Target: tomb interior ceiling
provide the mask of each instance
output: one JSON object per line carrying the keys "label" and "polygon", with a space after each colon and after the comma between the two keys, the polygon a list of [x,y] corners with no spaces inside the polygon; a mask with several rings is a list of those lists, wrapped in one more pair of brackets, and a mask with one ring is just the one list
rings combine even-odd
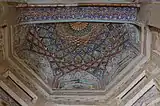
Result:
{"label": "tomb interior ceiling", "polygon": [[31,24],[21,25],[15,28],[15,34],[13,38],[13,55],[30,68],[52,89],[87,89],[104,90],[105,88],[134,58],[140,54],[140,37],[138,29],[134,25],[130,24],[114,23],[106,23],[84,22],[68,22],[64,23],[51,23]]}
{"label": "tomb interior ceiling", "polygon": [[[150,57],[150,45],[151,41],[150,37],[149,28],[140,23],[138,19],[139,9],[140,4],[138,4],[139,0],[102,0],[100,1],[103,5],[98,4],[96,0],[71,0],[66,0],[65,2],[62,0],[22,0],[16,7],[17,15],[14,25],[7,24],[3,31],[5,35],[3,43],[5,45],[4,54],[6,53],[5,58],[11,66],[7,66],[7,75],[15,75],[17,79],[23,83],[27,88],[35,93],[39,99],[45,98],[45,100],[49,103],[53,102],[59,104],[80,104],[78,103],[87,104],[96,104],[110,101],[111,98],[121,99],[126,97],[124,96],[116,97],[119,92],[123,91],[125,87],[130,88],[133,84],[131,83],[140,73],[142,66]],[[10,99],[9,105],[15,104],[19,106],[19,104],[13,100],[1,89],[0,91],[4,95]],[[56,3],[78,3],[75,5],[56,5]],[[4,97],[2,102],[6,103]],[[7,29],[11,32],[6,33]],[[40,3],[43,5],[36,5]],[[128,87],[129,83],[132,85]],[[127,93],[133,91],[126,91]],[[27,1],[28,5],[25,4]],[[91,2],[95,5],[90,4]]]}
{"label": "tomb interior ceiling", "polygon": [[122,72],[125,73],[129,72],[130,66],[135,59],[143,54],[141,48],[142,46],[140,28],[137,24],[136,26],[138,7],[122,6],[100,6],[102,7],[94,6],[74,6],[63,7],[57,6],[59,7],[18,7],[19,14],[17,15],[17,19],[16,24],[12,29],[12,34],[8,36],[9,46],[8,48],[10,61],[11,60],[19,67],[35,82],[41,87],[50,95],[54,93],[60,96],[63,92],[73,91],[74,95],[76,91],[84,92],[88,92],[93,94],[100,91],[106,91],[106,88],[112,83],[113,87],[116,84],[112,81],[117,81],[117,78]]}

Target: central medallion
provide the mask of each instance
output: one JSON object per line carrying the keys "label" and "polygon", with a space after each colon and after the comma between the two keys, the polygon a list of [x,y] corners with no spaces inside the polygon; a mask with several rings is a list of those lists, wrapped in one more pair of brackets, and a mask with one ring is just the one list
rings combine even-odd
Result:
{"label": "central medallion", "polygon": [[85,29],[88,25],[88,23],[82,22],[73,22],[75,23],[70,23],[70,27],[75,30],[78,31]]}
{"label": "central medallion", "polygon": [[[73,23],[60,23],[56,25],[57,33],[61,38],[62,39],[63,39],[67,42],[71,44],[79,46],[80,45],[85,45],[94,40],[95,39],[96,39],[97,34],[94,35],[94,33],[100,33],[101,31],[102,26],[103,28],[103,24],[94,23],[80,22],[75,22]],[[60,29],[62,30],[59,30]]]}

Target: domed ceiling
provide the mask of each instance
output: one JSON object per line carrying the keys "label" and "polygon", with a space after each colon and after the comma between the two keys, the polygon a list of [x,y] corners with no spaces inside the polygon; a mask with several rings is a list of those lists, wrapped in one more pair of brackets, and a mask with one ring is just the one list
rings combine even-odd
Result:
{"label": "domed ceiling", "polygon": [[67,22],[65,23],[42,23],[22,25],[16,28],[16,33],[13,38],[14,42],[13,49],[14,47],[14,55],[22,61],[38,75],[50,88],[55,89],[90,89],[101,90],[105,88],[134,58],[140,54],[140,41],[139,32],[135,25],[130,24],[112,23],[78,22]]}
{"label": "domed ceiling", "polygon": [[[17,11],[19,12],[16,25],[12,27],[12,34],[7,36],[8,42],[6,45],[8,49],[8,59],[14,66],[20,68],[12,72],[17,76],[28,84],[31,90],[33,86],[36,86],[36,90],[44,95],[50,99],[57,101],[64,99],[68,99],[63,96],[74,96],[69,99],[72,100],[82,100],[85,98],[78,97],[78,95],[83,95],[87,96],[94,95],[105,95],[107,90],[108,91],[116,85],[116,83],[120,81],[122,77],[129,72],[132,67],[139,59],[143,58],[143,50],[140,48],[144,45],[141,41],[143,37],[140,32],[140,27],[135,24],[137,17],[138,8],[131,6],[100,6],[102,7],[96,6],[58,7],[47,6],[46,8],[39,6],[35,8],[30,5],[27,7],[17,7]],[[93,102],[98,98],[95,96],[90,98],[91,102]],[[23,78],[22,74],[28,76],[27,80]],[[73,99],[76,95],[78,99]],[[100,98],[104,100],[104,97]],[[21,73],[22,70],[24,74]]]}

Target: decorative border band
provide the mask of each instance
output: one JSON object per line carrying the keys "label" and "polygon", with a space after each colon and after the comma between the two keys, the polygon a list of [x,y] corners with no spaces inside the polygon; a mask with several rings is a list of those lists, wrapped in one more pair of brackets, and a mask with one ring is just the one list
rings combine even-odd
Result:
{"label": "decorative border band", "polygon": [[137,13],[138,9],[137,7],[107,7],[101,6],[103,7],[44,7],[36,7],[38,8],[33,7],[23,8],[19,8],[20,10],[20,14],[18,17],[18,23],[32,22],[39,21],[56,21],[58,22],[60,20],[75,20],[79,21],[79,20],[83,21],[83,20],[87,21],[94,20],[98,20],[115,21],[136,21],[137,17]]}
{"label": "decorative border band", "polygon": [[67,3],[69,4],[61,3],[53,3],[55,4],[48,3],[42,4],[38,4],[34,3],[36,4],[28,3],[30,4],[25,3],[21,3],[17,4],[17,6],[15,7],[20,8],[24,7],[22,8],[30,7],[54,7],[63,6],[61,7],[66,6],[108,6],[123,7],[140,7],[140,4],[138,3],[133,3],[135,2],[131,3]]}

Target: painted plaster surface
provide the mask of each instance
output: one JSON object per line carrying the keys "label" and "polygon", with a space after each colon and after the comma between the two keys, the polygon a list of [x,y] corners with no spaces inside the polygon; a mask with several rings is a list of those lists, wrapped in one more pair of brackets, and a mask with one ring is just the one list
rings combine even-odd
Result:
{"label": "painted plaster surface", "polygon": [[43,7],[35,8],[31,8],[27,7],[29,8],[21,8],[19,9],[20,13],[17,20],[18,23],[30,22],[45,21],[53,21],[55,22],[62,21],[64,22],[69,20],[76,21],[74,20],[92,21],[96,20],[99,21],[136,21],[137,17],[137,8],[135,7],[51,7],[41,8]]}
{"label": "painted plaster surface", "polygon": [[134,25],[128,24],[99,23],[77,22],[73,23],[64,23],[42,24],[35,24],[23,25],[16,28],[16,32],[14,38],[14,45],[13,43],[14,51],[14,55],[20,59],[32,69],[47,85],[53,89],[103,89],[112,81],[114,77],[120,73],[122,69],[128,65],[135,57],[139,55],[140,51],[140,37],[137,29]]}
{"label": "painted plaster surface", "polygon": [[[22,10],[26,15],[29,10],[29,14],[18,18],[20,23],[25,22],[31,23],[26,25],[21,25],[15,28],[15,36],[13,33],[13,55],[23,63],[25,64],[43,80],[47,85],[53,89],[76,89],[80,90],[89,89],[103,89],[113,81],[118,75],[123,75],[120,73],[122,69],[128,65],[134,58],[140,54],[140,38],[139,33],[137,27],[131,24],[107,23],[94,23],[88,22],[90,19],[97,20],[113,21],[115,20],[119,22],[127,21],[128,22],[137,20],[134,18],[129,18],[137,15],[130,15],[126,12],[132,10],[127,7],[125,12],[123,9],[125,8],[111,8],[111,12],[115,9],[116,13],[106,16],[112,18],[104,18],[102,13],[98,12],[88,16],[84,18],[74,13],[75,10],[68,14],[74,15],[69,18],[64,17],[68,21],[73,20],[76,22],[57,23],[53,23],[54,18],[57,21],[64,20],[63,15],[55,14],[56,18],[51,17],[54,15],[48,15],[53,12],[54,11],[42,10],[37,10],[40,12],[34,12],[32,15],[32,9],[26,8],[26,12]],[[157,97],[158,97],[159,93],[156,88],[153,87],[134,104],[136,106],[142,105],[146,105]],[[21,81],[32,90],[38,94],[37,92],[39,88],[38,88],[34,82],[30,82],[33,77],[29,79],[25,73],[20,73],[26,71],[21,69],[17,70],[17,69],[12,71],[23,80]],[[71,98],[69,102],[68,97],[64,97],[58,101],[56,96],[54,99],[60,103],[66,100],[67,102],[64,104],[71,103],[71,101],[78,102],[82,101]],[[153,45],[155,50],[159,50],[159,43],[158,39],[159,35],[156,35],[153,42],[156,44]],[[127,80],[132,80],[137,77],[130,76],[132,77],[126,80],[121,86],[126,85]],[[95,102],[99,102],[101,98],[97,95]],[[117,83],[113,83],[117,86],[117,89],[123,89]],[[83,101],[88,102],[87,95],[83,99]],[[81,20],[87,19],[86,22],[78,22]],[[103,101],[105,101],[107,106],[109,101],[107,99]],[[124,90],[117,90],[117,92],[113,95],[115,95],[119,92]],[[50,21],[50,23],[42,23],[46,21]],[[90,98],[90,101],[94,101],[94,98]],[[41,102],[48,101],[43,99]],[[127,14],[121,14],[122,11]],[[60,9],[61,13],[65,12]],[[53,101],[50,106],[54,105]],[[13,90],[15,89],[8,85]],[[5,95],[6,98],[10,95]],[[113,102],[116,103],[116,102],[113,98]],[[34,24],[35,21],[38,24]],[[114,106],[111,103],[110,106]],[[115,14],[119,12],[116,16]],[[18,104],[14,106],[19,106]],[[116,90],[111,91],[115,92]],[[47,15],[43,15],[46,13]],[[96,13],[98,16],[96,17]]]}

